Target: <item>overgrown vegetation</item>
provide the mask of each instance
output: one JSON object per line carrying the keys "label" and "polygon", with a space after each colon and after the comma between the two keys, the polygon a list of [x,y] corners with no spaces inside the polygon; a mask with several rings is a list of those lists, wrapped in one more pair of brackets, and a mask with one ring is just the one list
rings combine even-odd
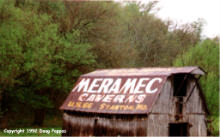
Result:
{"label": "overgrown vegetation", "polygon": [[33,0],[0,0],[0,101],[1,105],[0,118],[1,120],[0,127],[15,126],[20,125],[10,124],[10,118],[17,114],[33,116],[21,125],[37,125],[42,126],[46,115],[59,116],[58,108],[69,91],[72,87],[74,82],[81,74],[89,72],[98,68],[144,67],[159,66],[173,66],[198,65],[209,73],[201,81],[212,116],[217,116],[219,107],[218,102],[219,91],[218,86],[219,81],[218,66],[219,39],[201,40],[202,21],[198,21],[180,26],[169,21],[163,21],[155,16],[154,9],[156,3],[152,2],[144,6],[139,3],[129,2],[125,5],[113,2],[80,2]]}

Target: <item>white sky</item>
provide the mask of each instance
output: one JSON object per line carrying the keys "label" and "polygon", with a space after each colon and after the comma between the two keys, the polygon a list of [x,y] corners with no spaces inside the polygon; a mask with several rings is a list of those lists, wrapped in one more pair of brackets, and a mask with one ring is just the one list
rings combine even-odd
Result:
{"label": "white sky", "polygon": [[[220,38],[220,0],[155,0],[159,2],[158,3],[156,7],[161,9],[157,12],[157,14],[160,18],[164,20],[169,19],[179,24],[185,23],[189,23],[197,20],[200,18],[204,19],[206,23],[204,26],[203,34],[204,36],[214,38],[212,37],[219,36]],[[138,1],[142,1],[143,3],[147,3],[150,1],[156,1],[154,0],[136,0]],[[122,2],[124,0],[114,0],[116,1],[120,1]]]}

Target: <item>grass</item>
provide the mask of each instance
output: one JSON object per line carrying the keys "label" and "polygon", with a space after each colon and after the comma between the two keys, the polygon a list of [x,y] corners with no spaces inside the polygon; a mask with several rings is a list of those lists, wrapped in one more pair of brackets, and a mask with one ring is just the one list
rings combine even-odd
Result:
{"label": "grass", "polygon": [[[54,128],[33,128],[29,127],[31,128],[18,128],[6,129],[8,130],[4,129],[0,131],[0,136],[61,136],[61,133],[60,133],[62,129],[60,127]],[[16,133],[16,129],[18,130],[20,129],[24,131],[25,132],[18,133],[20,134]],[[14,131],[14,133],[9,133],[10,131]]]}
{"label": "grass", "polygon": [[214,117],[213,115],[213,120],[212,124],[213,128],[213,135],[218,136],[219,136],[219,117],[217,116]]}

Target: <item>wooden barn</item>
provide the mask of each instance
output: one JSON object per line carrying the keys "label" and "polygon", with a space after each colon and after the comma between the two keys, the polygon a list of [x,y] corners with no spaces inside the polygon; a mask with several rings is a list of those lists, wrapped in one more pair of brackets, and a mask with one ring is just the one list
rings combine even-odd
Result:
{"label": "wooden barn", "polygon": [[79,78],[71,92],[60,108],[63,112],[63,130],[68,131],[62,136],[146,136],[207,136],[207,122],[206,117],[209,113],[205,101],[201,88],[198,82],[200,76],[206,74],[200,67],[171,67],[169,68],[161,68],[119,69],[109,69],[99,70],[83,75]]}

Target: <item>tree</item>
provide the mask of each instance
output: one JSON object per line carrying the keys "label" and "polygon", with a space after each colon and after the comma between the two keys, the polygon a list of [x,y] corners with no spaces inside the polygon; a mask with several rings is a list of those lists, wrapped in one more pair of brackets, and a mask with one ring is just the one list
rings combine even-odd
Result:
{"label": "tree", "polygon": [[58,30],[59,26],[58,24],[54,23],[52,17],[47,14],[43,13],[38,14],[38,10],[28,9],[23,10],[19,7],[16,7],[14,2],[9,1],[4,3],[1,8],[1,12],[0,35],[1,33],[0,42],[1,43],[0,50],[1,51],[0,58],[0,91],[2,91],[1,110],[4,112],[11,109],[10,106],[11,102],[18,102],[26,105],[35,111],[35,118],[33,124],[38,125],[43,125],[44,116],[46,109],[53,108],[53,103],[51,99],[51,95],[54,94],[53,91],[58,91],[63,92],[70,89],[72,86],[72,81],[76,79],[82,72],[84,72],[82,68],[85,68],[95,62],[93,54],[89,52],[90,47],[89,43],[78,41],[81,36],[80,31],[76,30],[76,29],[69,32],[64,35],[60,35]]}
{"label": "tree", "polygon": [[62,24],[62,32],[71,31],[72,29],[79,28],[82,32],[82,40],[88,40],[92,47],[92,53],[97,57],[96,59],[97,63],[95,65],[96,68],[106,68],[125,67],[129,67],[132,63],[131,63],[134,57],[127,55],[128,51],[131,55],[135,55],[135,51],[127,41],[123,40],[120,36],[123,31],[121,28],[124,24],[121,24],[121,16],[119,15],[121,11],[121,7],[118,3],[110,2],[67,2],[65,3],[67,10],[67,16]]}
{"label": "tree", "polygon": [[139,3],[133,2],[129,2],[123,9],[121,15],[123,26],[122,24],[121,39],[125,40],[135,49],[136,53],[135,66],[143,67],[158,66],[172,66],[173,61],[178,54],[182,54],[183,51],[188,49],[192,45],[193,45],[200,40],[200,36],[202,27],[202,23],[201,21],[185,24],[181,26],[174,25],[171,21],[163,21],[155,16],[155,8],[156,2],[151,2],[145,5]]}

